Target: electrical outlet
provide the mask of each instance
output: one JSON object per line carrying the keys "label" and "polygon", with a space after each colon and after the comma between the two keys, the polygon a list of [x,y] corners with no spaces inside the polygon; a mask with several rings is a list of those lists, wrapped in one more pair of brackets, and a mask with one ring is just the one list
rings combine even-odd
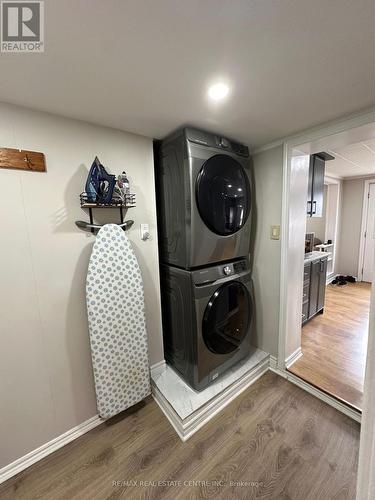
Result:
{"label": "electrical outlet", "polygon": [[141,224],[140,227],[140,235],[142,240],[145,241],[149,239],[150,239],[149,224]]}

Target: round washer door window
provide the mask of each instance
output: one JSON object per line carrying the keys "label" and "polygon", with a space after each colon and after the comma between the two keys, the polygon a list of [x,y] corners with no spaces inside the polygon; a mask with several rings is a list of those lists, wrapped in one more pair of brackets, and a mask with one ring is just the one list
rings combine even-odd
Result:
{"label": "round washer door window", "polygon": [[251,196],[249,182],[245,171],[239,162],[227,155],[223,155],[219,154],[212,157],[205,162],[200,171],[197,178],[196,191],[196,200],[198,209],[201,217],[209,229],[215,233],[221,235],[231,235],[238,231],[245,223],[249,215],[251,203]]}
{"label": "round washer door window", "polygon": [[235,281],[224,285],[217,289],[211,298],[206,308],[203,319],[202,328],[203,340],[210,351],[217,354],[227,354],[232,352],[238,348],[245,338],[247,334],[252,314],[252,304],[250,299],[250,295],[246,287],[240,282]]}

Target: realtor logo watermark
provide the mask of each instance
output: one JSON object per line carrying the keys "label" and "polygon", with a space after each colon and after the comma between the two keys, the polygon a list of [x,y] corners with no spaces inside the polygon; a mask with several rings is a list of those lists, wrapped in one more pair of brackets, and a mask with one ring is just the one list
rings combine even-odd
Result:
{"label": "realtor logo watermark", "polygon": [[44,1],[26,1],[10,0],[8,1],[1,1],[1,52],[14,52],[18,53],[33,52],[44,52]]}

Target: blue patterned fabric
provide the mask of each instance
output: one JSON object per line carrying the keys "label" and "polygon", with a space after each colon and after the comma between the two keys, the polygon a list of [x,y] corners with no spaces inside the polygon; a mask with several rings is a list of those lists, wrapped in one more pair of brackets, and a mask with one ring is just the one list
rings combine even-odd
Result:
{"label": "blue patterned fabric", "polygon": [[97,234],[89,264],[86,285],[88,319],[98,412],[101,417],[108,418],[115,415],[142,400],[151,392],[149,374],[148,349],[144,305],[143,283],[138,263],[130,242],[122,229],[114,224],[106,224]]}

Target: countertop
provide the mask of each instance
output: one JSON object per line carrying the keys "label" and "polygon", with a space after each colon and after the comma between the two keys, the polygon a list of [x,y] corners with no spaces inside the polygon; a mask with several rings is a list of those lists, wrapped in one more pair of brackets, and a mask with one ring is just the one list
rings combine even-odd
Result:
{"label": "countertop", "polygon": [[331,254],[330,252],[313,251],[305,254],[304,261],[305,265],[307,263],[316,261],[326,257],[328,258]]}

